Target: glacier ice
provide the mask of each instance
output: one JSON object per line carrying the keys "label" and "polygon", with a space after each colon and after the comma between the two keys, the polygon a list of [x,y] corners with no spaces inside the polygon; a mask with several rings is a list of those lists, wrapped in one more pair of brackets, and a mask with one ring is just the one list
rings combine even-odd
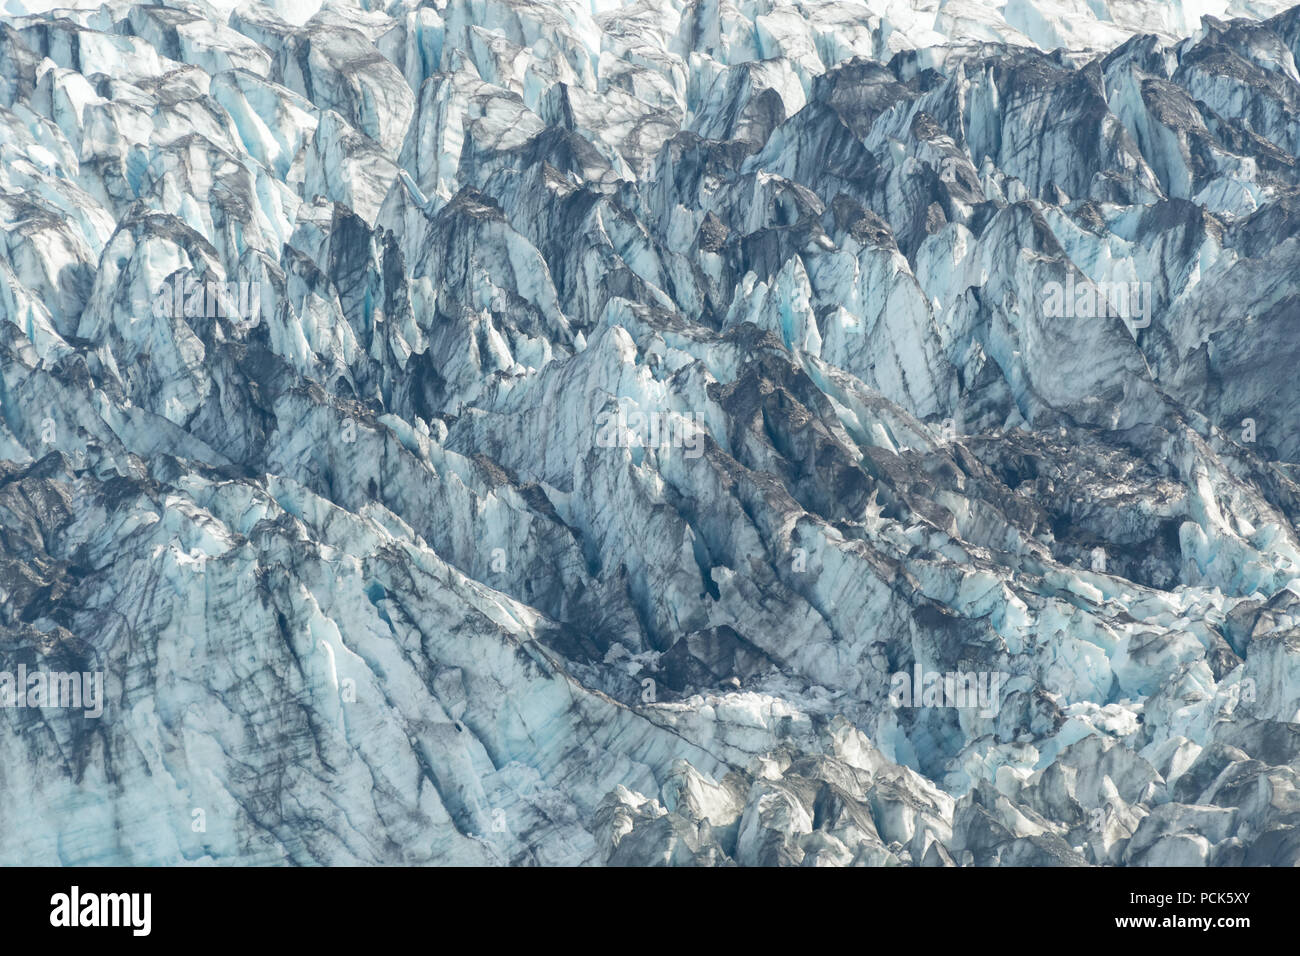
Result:
{"label": "glacier ice", "polygon": [[[1250,865],[1300,862],[1300,387],[1300,279],[1300,9],[1276,2],[770,0],[412,0],[51,4],[9,0],[0,28],[0,669],[102,674],[105,709],[0,707],[0,864]],[[236,289],[212,310],[159,289]]]}

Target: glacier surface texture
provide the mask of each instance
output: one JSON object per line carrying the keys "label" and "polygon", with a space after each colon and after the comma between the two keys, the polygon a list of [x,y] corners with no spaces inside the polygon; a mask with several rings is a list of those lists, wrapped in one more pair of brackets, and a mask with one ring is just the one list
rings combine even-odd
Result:
{"label": "glacier surface texture", "polygon": [[51,9],[10,0],[0,31],[0,864],[1297,865],[1300,845],[1300,9],[1262,2],[883,0],[447,0],[210,5],[196,0]]}

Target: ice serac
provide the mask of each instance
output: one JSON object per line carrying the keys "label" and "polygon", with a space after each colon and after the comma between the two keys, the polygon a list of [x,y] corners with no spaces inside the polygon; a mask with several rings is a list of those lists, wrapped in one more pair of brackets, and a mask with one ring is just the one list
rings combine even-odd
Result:
{"label": "ice serac", "polygon": [[[1300,863],[1300,386],[1300,71],[1300,11],[1267,1],[986,3],[477,0],[240,3],[167,0],[51,10],[13,2],[0,25],[0,732],[0,864],[1293,865]],[[103,706],[16,706],[3,678],[26,670],[103,675]]]}

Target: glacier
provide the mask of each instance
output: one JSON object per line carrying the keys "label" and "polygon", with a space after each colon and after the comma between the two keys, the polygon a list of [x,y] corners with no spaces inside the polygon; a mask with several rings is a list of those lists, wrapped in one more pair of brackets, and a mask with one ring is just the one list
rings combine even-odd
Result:
{"label": "glacier", "polygon": [[8,2],[0,29],[0,670],[99,675],[104,711],[0,699],[0,865],[261,865],[1223,866],[1300,864],[1300,272],[1300,8],[1269,0],[917,0],[454,0],[88,3]]}

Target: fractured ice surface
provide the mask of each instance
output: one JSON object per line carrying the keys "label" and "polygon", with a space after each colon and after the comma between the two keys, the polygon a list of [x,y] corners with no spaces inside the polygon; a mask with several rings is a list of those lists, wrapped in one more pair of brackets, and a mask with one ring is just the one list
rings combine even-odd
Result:
{"label": "fractured ice surface", "polygon": [[[1294,864],[1300,860],[1300,430],[1300,172],[1300,12],[1271,2],[805,2],[500,0],[260,5],[167,0],[159,4],[6,8],[0,50],[0,668],[104,673],[105,713],[0,706],[0,862],[889,865]],[[244,315],[154,304],[173,283],[237,288]],[[993,700],[953,697],[968,677]]]}

